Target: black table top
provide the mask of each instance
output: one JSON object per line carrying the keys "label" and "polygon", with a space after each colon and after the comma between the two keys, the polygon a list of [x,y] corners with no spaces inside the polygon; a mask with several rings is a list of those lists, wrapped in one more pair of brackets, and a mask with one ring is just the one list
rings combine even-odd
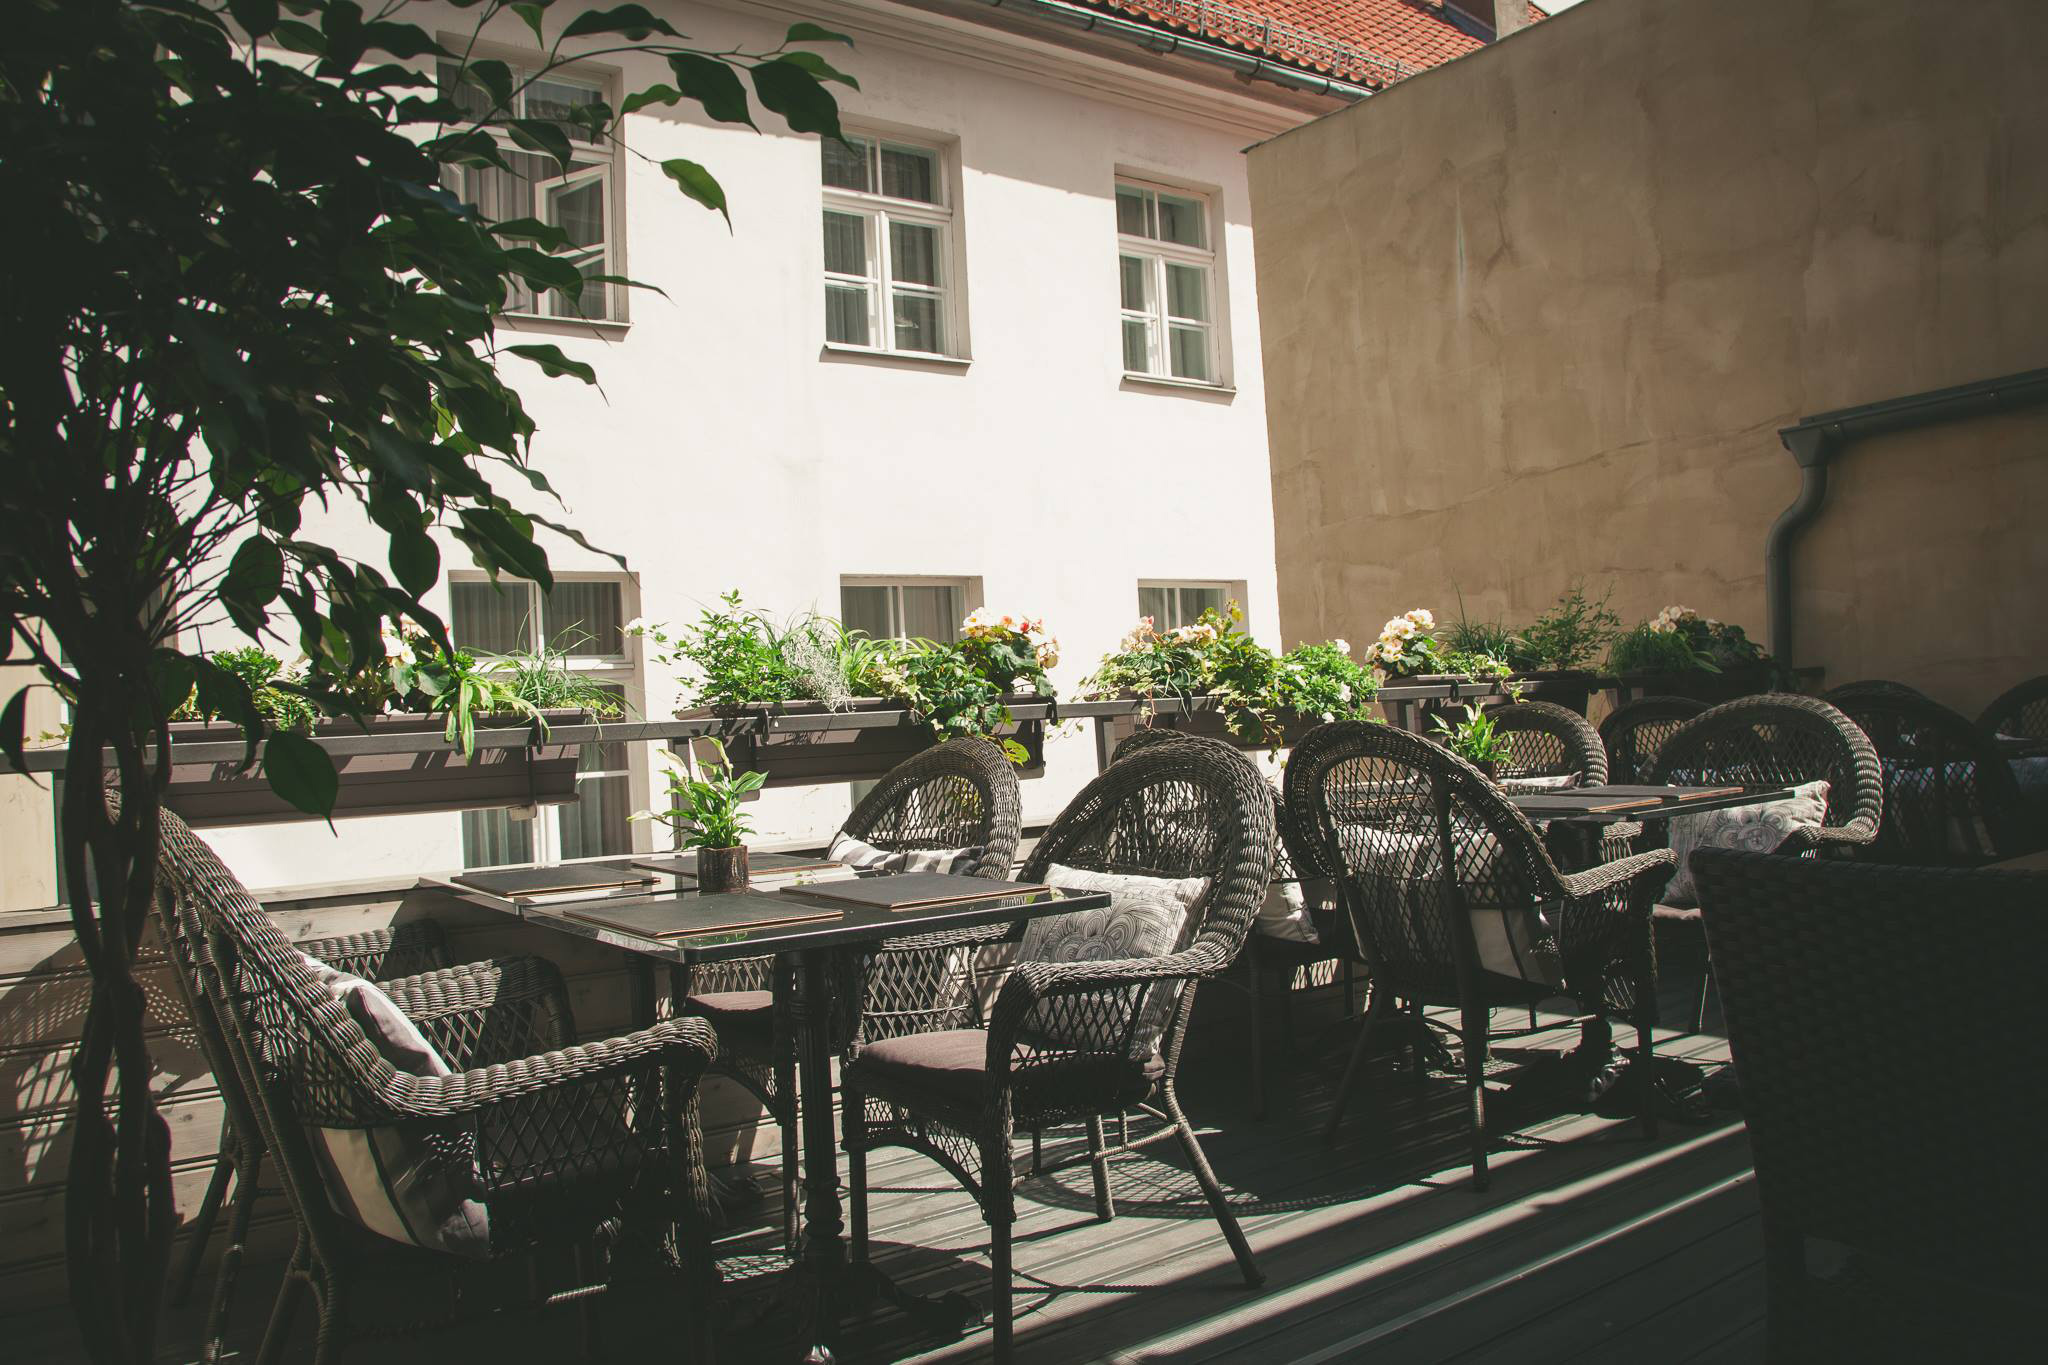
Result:
{"label": "black table top", "polygon": [[1690,813],[1760,804],[1790,798],[1792,790],[1784,787],[1752,787],[1726,792],[1702,788],[1608,785],[1529,793],[1510,793],[1510,802],[1532,819],[1597,824],[1659,820]]}
{"label": "black table top", "polygon": [[[713,922],[732,914],[785,906],[794,914],[815,915],[827,907],[759,888],[717,893],[700,893],[688,877],[662,876],[654,889],[636,888],[617,893],[510,903],[446,881],[443,887],[463,899],[550,929],[664,961],[695,964],[820,948],[842,948],[902,936],[990,926],[1051,914],[1102,908],[1111,904],[1107,893],[1042,888],[975,901],[895,910],[854,906],[827,917],[733,929],[717,929],[653,938],[576,917],[576,911],[604,914],[667,902],[686,912],[694,906]],[[619,859],[598,866],[630,867],[629,860]]]}

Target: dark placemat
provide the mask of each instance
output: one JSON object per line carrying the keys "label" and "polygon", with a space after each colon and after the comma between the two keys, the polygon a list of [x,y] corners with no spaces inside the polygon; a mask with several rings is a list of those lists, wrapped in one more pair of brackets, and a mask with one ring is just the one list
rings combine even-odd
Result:
{"label": "dark placemat", "polygon": [[837,881],[821,885],[784,887],[778,894],[783,897],[813,903],[849,907],[903,910],[966,902],[1049,889],[1042,885],[943,873],[908,873],[891,876],[865,878],[854,881]]}
{"label": "dark placemat", "polygon": [[1697,787],[1615,784],[1603,784],[1598,786],[1581,789],[1587,795],[1628,797],[1649,796],[1664,801],[1683,802],[1741,794],[1745,789],[1740,786],[1709,786]]}
{"label": "dark placemat", "polygon": [[606,928],[654,939],[670,939],[704,933],[718,933],[841,918],[843,911],[837,908],[802,905],[772,893],[744,891],[721,894],[641,902],[614,906],[601,905],[566,907],[560,912],[565,916]]}
{"label": "dark placemat", "polygon": [[[813,855],[797,855],[750,851],[748,861],[750,874],[787,873],[807,870],[839,868],[844,864]],[[697,864],[696,855],[694,851],[676,854],[654,855],[632,859],[633,865],[672,875],[695,877]]]}
{"label": "dark placemat", "polygon": [[650,873],[603,864],[568,864],[548,867],[506,869],[463,873],[451,879],[454,884],[506,899],[514,899],[524,896],[581,891],[599,891],[651,884],[657,879]]}

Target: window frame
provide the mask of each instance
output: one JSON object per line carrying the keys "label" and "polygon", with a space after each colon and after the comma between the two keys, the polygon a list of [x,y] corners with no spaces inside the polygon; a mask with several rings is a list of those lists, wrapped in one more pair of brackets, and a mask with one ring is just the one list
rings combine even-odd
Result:
{"label": "window frame", "polygon": [[[502,127],[489,130],[500,151],[546,159],[554,173],[533,178],[533,217],[543,222],[554,222],[547,192],[592,175],[602,177],[605,218],[602,246],[595,248],[567,248],[551,254],[579,263],[594,255],[604,262],[600,274],[626,276],[626,212],[622,149],[616,137],[593,142],[571,136],[572,153],[587,154],[591,164],[564,171],[549,156],[518,145]],[[515,80],[528,83],[536,79],[595,92],[610,107],[617,110],[621,75],[610,67],[571,62],[538,75],[545,54],[477,45],[471,56],[502,60],[513,69]],[[535,291],[531,307],[507,307],[498,321],[621,327],[630,324],[627,288],[614,283],[603,284],[605,306],[600,316],[571,311],[550,311],[554,290]],[[524,110],[528,89],[522,84],[511,117],[530,117]],[[458,52],[471,45],[464,39],[451,44],[444,35],[443,43]],[[438,79],[439,63],[432,63],[428,72]]]}
{"label": "window frame", "polygon": [[[1223,269],[1218,241],[1216,192],[1120,173],[1114,179],[1110,208],[1116,223],[1118,312],[1117,355],[1125,379],[1219,389],[1229,388],[1227,332],[1222,296]],[[1195,202],[1199,207],[1205,245],[1197,247],[1124,231],[1117,210],[1117,199],[1127,189],[1147,196],[1155,216],[1158,195]],[[1199,320],[1170,313],[1169,270],[1174,265],[1201,271],[1207,317]],[[1172,361],[1172,339],[1175,327],[1185,330],[1200,328],[1204,341],[1204,363],[1208,377],[1199,378],[1175,374]],[[1123,300],[1123,261],[1133,257],[1145,263],[1145,308],[1133,310]],[[1130,369],[1124,335],[1127,324],[1137,322],[1146,326],[1148,369]]]}
{"label": "window frame", "polygon": [[[936,134],[901,131],[868,125],[847,125],[847,139],[866,146],[864,161],[875,190],[853,190],[823,182],[824,139],[820,140],[821,233],[824,214],[837,213],[861,220],[869,273],[858,275],[824,268],[821,245],[821,296],[835,285],[865,292],[868,343],[825,339],[826,349],[923,361],[968,361],[964,253],[960,239],[956,142]],[[936,202],[898,198],[881,192],[881,153],[891,147],[927,154],[933,159]],[[938,284],[895,280],[890,226],[897,223],[935,230]],[[941,349],[932,351],[897,345],[894,303],[897,295],[936,299]]]}
{"label": "window frame", "polygon": [[[890,590],[889,613],[892,634],[881,638],[904,639],[914,638],[902,633],[904,620],[903,589],[943,587],[954,589],[960,620],[981,605],[979,579],[967,576],[927,575],[843,574],[839,579],[841,620],[845,610],[845,590],[849,588],[884,588]],[[960,621],[952,624],[949,640],[956,643],[960,637]]]}
{"label": "window frame", "polygon": [[[1233,600],[1239,601],[1241,612],[1244,587],[1241,582],[1230,580],[1173,579],[1139,579],[1137,586],[1137,616],[1145,616],[1143,596],[1147,590],[1171,592],[1174,613],[1181,618],[1172,622],[1154,619],[1154,628],[1161,632],[1196,622],[1201,611],[1188,612],[1181,596],[1186,591],[1213,592],[1221,596],[1217,609],[1222,610]],[[1249,616],[1239,624],[1241,629],[1249,630]]]}
{"label": "window frame", "polygon": [[[564,661],[571,672],[619,688],[628,715],[642,712],[645,691],[639,638],[622,632],[620,654],[569,654]],[[624,804],[629,811],[647,807],[651,768],[645,744],[623,743],[625,768],[578,769],[576,781],[623,776],[625,780]],[[623,853],[598,853],[571,860],[561,858],[560,807],[550,808],[546,819],[536,811],[529,861],[506,864],[479,864],[464,870],[480,870],[485,867],[543,865],[620,857]],[[633,574],[556,570],[556,583],[594,582],[618,585],[621,625],[639,616],[638,583]],[[525,589],[528,635],[523,648],[532,649],[544,643],[544,600],[536,582],[502,575],[496,580],[506,591]],[[457,585],[489,584],[492,575],[478,570],[451,570],[446,576],[451,598],[447,619],[452,638],[455,629],[452,588]],[[646,822],[628,823],[629,852],[648,852],[653,846]]]}

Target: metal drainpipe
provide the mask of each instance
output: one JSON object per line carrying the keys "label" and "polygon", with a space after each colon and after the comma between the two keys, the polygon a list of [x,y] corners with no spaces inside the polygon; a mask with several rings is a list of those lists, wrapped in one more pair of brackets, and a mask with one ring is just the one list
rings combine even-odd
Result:
{"label": "metal drainpipe", "polygon": [[2048,403],[2048,368],[1813,415],[1779,431],[1781,442],[1800,465],[1802,483],[1794,500],[1779,516],[1767,536],[1765,562],[1769,649],[1782,664],[1791,661],[1793,612],[1790,555],[1798,534],[1818,516],[1828,485],[1828,460],[1852,444],[1869,436]]}
{"label": "metal drainpipe", "polygon": [[1162,55],[1180,54],[1226,67],[1249,77],[1314,94],[1357,101],[1376,93],[1371,88],[1290,68],[1215,44],[1168,33],[1135,22],[1053,0],[983,0],[993,8],[1007,8],[1127,41]]}

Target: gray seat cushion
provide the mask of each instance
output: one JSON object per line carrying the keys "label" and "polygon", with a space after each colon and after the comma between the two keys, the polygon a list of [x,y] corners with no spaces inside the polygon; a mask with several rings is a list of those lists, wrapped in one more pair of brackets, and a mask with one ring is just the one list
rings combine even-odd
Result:
{"label": "gray seat cushion", "polygon": [[720,1036],[720,1052],[728,1051],[734,1045],[752,1048],[767,1048],[772,1035],[773,993],[767,990],[739,990],[688,995],[683,1002],[683,1014],[706,1018]]}
{"label": "gray seat cushion", "polygon": [[[913,1033],[865,1045],[847,1071],[848,1083],[865,1092],[909,1103],[914,1107],[934,1103],[953,1110],[979,1110],[984,1104],[988,1086],[987,1057],[988,1033],[974,1028]],[[1156,1054],[1142,1066],[1131,1063],[1121,1081],[1142,1094],[1164,1071],[1164,1062]],[[1019,1061],[1038,1055],[1029,1044],[1018,1044]],[[1086,1068],[1091,1073],[1102,1070],[1097,1063]],[[1064,1068],[1046,1067],[1041,1074],[1047,1074]]]}

